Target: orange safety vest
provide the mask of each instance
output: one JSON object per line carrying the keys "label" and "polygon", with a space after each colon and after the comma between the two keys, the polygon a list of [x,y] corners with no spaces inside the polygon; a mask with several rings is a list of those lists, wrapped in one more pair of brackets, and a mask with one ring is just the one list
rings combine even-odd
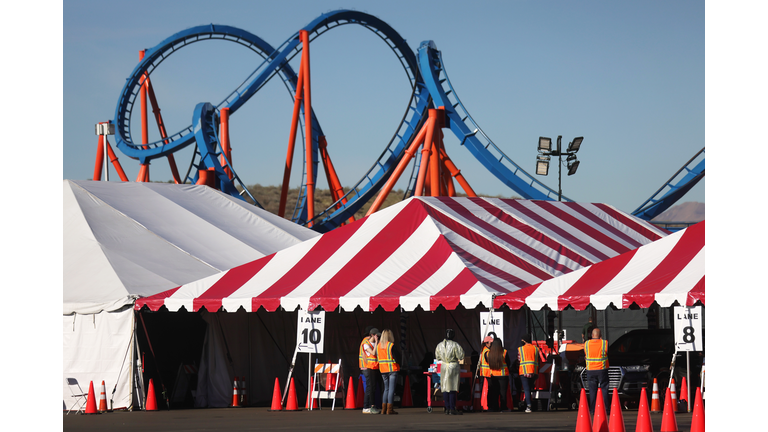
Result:
{"label": "orange safety vest", "polygon": [[487,377],[491,376],[490,367],[487,362],[485,358],[485,354],[491,350],[486,346],[485,345],[480,356],[480,361],[479,366],[480,370],[479,372],[480,376]]}
{"label": "orange safety vest", "polygon": [[586,362],[587,370],[598,370],[607,369],[609,366],[607,354],[607,341],[600,339],[591,339],[585,343]]}
{"label": "orange safety vest", "polygon": [[393,343],[387,341],[384,347],[380,342],[377,349],[377,355],[379,366],[380,372],[383,373],[396,372],[400,370],[399,364],[393,359],[392,355],[392,351]]}
{"label": "orange safety vest", "polygon": [[[491,376],[505,376],[509,375],[508,365],[504,364],[503,364],[501,369],[491,369],[489,364],[490,377]],[[503,352],[503,356],[505,359],[507,355],[507,351],[505,348]]]}
{"label": "orange safety vest", "polygon": [[539,356],[538,347],[532,344],[526,344],[518,348],[518,354],[520,358],[519,371],[519,375],[530,374],[536,374],[538,370],[538,366]]}
{"label": "orange safety vest", "polygon": [[364,346],[368,341],[370,336],[366,336],[362,341],[359,348],[359,368],[361,369],[366,368],[366,363],[365,359],[366,359],[364,348]]}

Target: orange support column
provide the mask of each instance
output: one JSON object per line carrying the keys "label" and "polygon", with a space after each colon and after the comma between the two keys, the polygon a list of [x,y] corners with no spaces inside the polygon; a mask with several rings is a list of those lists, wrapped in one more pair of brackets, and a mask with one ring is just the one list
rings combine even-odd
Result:
{"label": "orange support column", "polygon": [[97,147],[97,152],[95,165],[94,169],[93,180],[95,181],[99,181],[101,180],[103,160],[104,160],[104,135],[99,135]]}
{"label": "orange support column", "polygon": [[283,179],[278,214],[280,217],[284,217],[289,186],[290,176],[297,132],[299,117],[303,94],[303,66],[304,58],[302,57],[297,80],[293,114],[290,133]]}
{"label": "orange support column", "polygon": [[306,204],[308,227],[312,227],[311,221],[314,217],[314,171],[312,153],[312,138],[311,95],[310,62],[309,43],[308,32],[305,30],[300,30],[300,36],[302,43],[302,57],[304,72],[304,104],[305,126],[306,156]]}
{"label": "orange support column", "polygon": [[431,121],[429,118],[419,131],[396,168],[393,173],[387,181],[366,214],[366,216],[372,214],[378,210],[389,194],[400,177],[405,168],[413,158],[417,149],[422,143],[427,132],[427,124]]}
{"label": "orange support column", "polygon": [[[160,135],[163,140],[167,140],[167,133],[164,124],[151,82],[148,76],[146,76],[145,81],[147,89],[147,93],[153,111]],[[167,157],[174,181],[177,185],[181,183],[180,178],[173,154],[168,154]]]}
{"label": "orange support column", "polygon": [[229,133],[229,126],[228,122],[230,109],[225,107],[220,110],[221,114],[220,120],[221,128],[221,137],[222,149],[221,164],[224,168],[225,172],[231,180],[233,178],[229,163],[231,163],[231,151]]}
{"label": "orange support column", "polygon": [[[141,81],[141,85],[139,94],[141,113],[141,120],[142,142],[143,143],[145,150],[149,140],[148,135],[147,106],[147,84],[146,80],[147,76],[145,73]],[[141,164],[139,173],[136,182],[149,182],[149,163]],[[145,50],[140,50],[139,54],[140,60],[144,58]]]}
{"label": "orange support column", "polygon": [[106,136],[104,138],[105,142],[105,146],[107,150],[110,161],[116,170],[121,180],[125,182],[129,181],[125,173],[120,164],[116,155],[113,151],[110,145]]}
{"label": "orange support column", "polygon": [[437,118],[437,110],[433,109],[429,109],[428,113],[429,117],[428,116],[427,131],[424,140],[424,144],[422,148],[422,154],[414,196],[422,196],[423,193],[432,142],[434,141],[433,137]]}

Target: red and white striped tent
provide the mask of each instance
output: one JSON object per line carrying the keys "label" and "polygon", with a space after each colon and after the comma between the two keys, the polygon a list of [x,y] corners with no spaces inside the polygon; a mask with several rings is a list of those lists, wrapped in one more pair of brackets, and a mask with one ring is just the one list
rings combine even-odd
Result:
{"label": "red and white striped tent", "polygon": [[505,304],[514,310],[526,305],[534,311],[546,306],[554,310],[563,310],[569,305],[578,310],[583,310],[590,304],[601,311],[611,304],[618,308],[628,308],[633,302],[645,309],[655,301],[663,308],[675,304],[691,306],[698,302],[705,304],[705,222],[703,221],[657,241],[607,260],[511,293],[494,298],[494,307],[498,308]]}
{"label": "red and white striped tent", "polygon": [[407,312],[415,309],[434,310],[441,304],[450,311],[461,303],[464,307],[491,306],[494,296],[507,294],[616,256],[665,237],[668,232],[605,204],[478,198],[414,197],[348,225],[257,260],[137,301],[134,307],[141,308],[196,311],[203,307],[209,311],[257,311],[261,306],[268,311],[322,308],[328,312],[335,309],[372,311],[380,306],[387,312],[400,306]]}

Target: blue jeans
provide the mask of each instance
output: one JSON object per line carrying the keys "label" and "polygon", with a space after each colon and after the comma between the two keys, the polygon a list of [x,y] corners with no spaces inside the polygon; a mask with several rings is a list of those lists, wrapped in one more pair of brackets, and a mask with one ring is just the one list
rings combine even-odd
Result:
{"label": "blue jeans", "polygon": [[393,404],[394,400],[394,396],[397,376],[397,372],[391,372],[387,373],[382,373],[383,383],[383,396],[382,403]]}
{"label": "blue jeans", "polygon": [[534,386],[537,375],[534,374],[532,378],[527,378],[524,376],[520,375],[521,382],[525,396],[525,400],[528,407],[532,406],[531,388],[535,387]]}
{"label": "blue jeans", "polygon": [[589,393],[589,411],[594,414],[598,386],[601,390],[606,414],[609,414],[610,409],[609,394],[608,388],[609,386],[609,382],[608,369],[597,370],[587,371],[587,377]]}

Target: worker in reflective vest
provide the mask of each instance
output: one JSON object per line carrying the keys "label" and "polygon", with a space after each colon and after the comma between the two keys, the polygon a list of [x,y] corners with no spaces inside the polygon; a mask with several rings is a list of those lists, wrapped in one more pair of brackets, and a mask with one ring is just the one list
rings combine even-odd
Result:
{"label": "worker in reflective vest", "polygon": [[587,376],[589,395],[589,407],[590,413],[594,413],[598,386],[601,390],[606,412],[608,415],[610,410],[609,395],[609,381],[608,368],[609,366],[607,354],[608,349],[607,342],[601,338],[601,330],[598,328],[593,328],[591,336],[592,338],[586,342],[584,346],[586,357],[586,362]]}
{"label": "worker in reflective vest", "polygon": [[381,413],[390,415],[399,414],[393,410],[394,394],[397,376],[400,369],[399,365],[395,359],[400,357],[399,352],[394,346],[393,342],[394,340],[393,332],[389,329],[384,329],[377,349],[377,354],[379,369],[383,379],[384,384],[383,388],[382,407]]}
{"label": "worker in reflective vest", "polygon": [[366,337],[361,341],[359,352],[359,362],[360,368],[365,380],[365,394],[363,404],[363,414],[379,414],[380,412],[374,405],[375,402],[374,393],[378,376],[378,361],[376,355],[376,348],[378,339],[381,334],[378,329],[371,327]]}
{"label": "worker in reflective vest", "polygon": [[[508,411],[507,400],[506,396],[509,380],[509,371],[510,361],[507,350],[503,348],[502,343],[500,339],[494,339],[489,349],[484,356],[489,366],[490,371],[488,397],[488,407],[491,412],[504,412]],[[501,398],[501,404],[498,402]]]}
{"label": "worker in reflective vest", "polygon": [[490,368],[487,362],[486,355],[489,352],[491,344],[495,338],[489,335],[483,339],[483,348],[479,358],[478,367],[478,374],[480,378],[479,382],[481,391],[482,392],[483,385],[490,385],[489,378],[491,375]]}
{"label": "worker in reflective vest", "polygon": [[533,388],[536,380],[539,367],[539,357],[540,355],[538,347],[532,344],[532,339],[529,333],[522,338],[523,345],[518,348],[518,358],[519,364],[518,371],[521,381],[527,406],[525,412],[530,414],[532,405],[531,388]]}

